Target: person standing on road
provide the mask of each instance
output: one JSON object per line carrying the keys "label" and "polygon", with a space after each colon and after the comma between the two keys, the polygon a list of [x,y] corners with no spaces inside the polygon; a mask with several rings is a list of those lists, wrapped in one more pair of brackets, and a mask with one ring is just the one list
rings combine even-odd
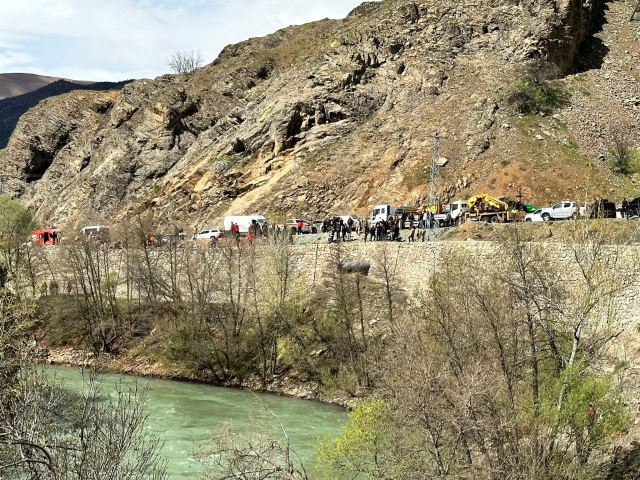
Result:
{"label": "person standing on road", "polygon": [[252,243],[254,239],[254,235],[253,233],[249,233],[247,237],[247,240],[249,244],[253,244]]}
{"label": "person standing on road", "polygon": [[302,229],[304,225],[303,221],[302,220],[298,220],[297,225],[297,235],[302,235]]}
{"label": "person standing on road", "polygon": [[629,211],[629,203],[625,197],[622,201],[622,209],[621,207],[622,218],[624,219],[628,218],[629,214],[628,209]]}

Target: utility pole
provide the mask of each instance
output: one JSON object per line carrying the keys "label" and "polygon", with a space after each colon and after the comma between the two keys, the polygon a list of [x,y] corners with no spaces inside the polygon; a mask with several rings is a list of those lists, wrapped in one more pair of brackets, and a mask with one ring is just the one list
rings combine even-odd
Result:
{"label": "utility pole", "polygon": [[429,185],[429,201],[434,205],[438,205],[440,202],[440,185],[441,181],[440,168],[440,147],[442,142],[448,138],[446,137],[441,137],[436,131],[435,135],[426,137],[432,142],[432,161]]}

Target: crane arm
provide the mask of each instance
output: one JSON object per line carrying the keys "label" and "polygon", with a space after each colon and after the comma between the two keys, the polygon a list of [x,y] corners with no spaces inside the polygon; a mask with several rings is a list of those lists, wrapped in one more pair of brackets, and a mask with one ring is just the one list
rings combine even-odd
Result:
{"label": "crane arm", "polygon": [[478,212],[481,208],[482,204],[484,204],[486,209],[486,205],[502,210],[508,210],[508,204],[505,202],[487,194],[482,194],[471,197],[468,201],[468,204],[471,209]]}

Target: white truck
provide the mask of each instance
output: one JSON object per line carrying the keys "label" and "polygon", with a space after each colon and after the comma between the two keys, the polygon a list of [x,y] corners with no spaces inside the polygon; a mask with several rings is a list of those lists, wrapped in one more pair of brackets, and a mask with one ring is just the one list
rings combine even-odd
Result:
{"label": "white truck", "polygon": [[224,217],[223,223],[225,232],[231,231],[231,224],[234,223],[238,225],[239,229],[239,233],[249,233],[249,228],[254,220],[261,226],[266,222],[266,218],[261,215],[248,215],[246,216],[230,216]]}
{"label": "white truck", "polygon": [[389,216],[395,216],[395,207],[390,205],[379,205],[374,207],[371,216],[371,226],[375,226],[376,223],[380,221],[387,221]]}
{"label": "white truck", "polygon": [[458,200],[445,206],[441,213],[434,216],[434,221],[436,222],[436,226],[441,227],[461,224],[464,218],[464,214],[471,211],[469,206],[466,200]]}

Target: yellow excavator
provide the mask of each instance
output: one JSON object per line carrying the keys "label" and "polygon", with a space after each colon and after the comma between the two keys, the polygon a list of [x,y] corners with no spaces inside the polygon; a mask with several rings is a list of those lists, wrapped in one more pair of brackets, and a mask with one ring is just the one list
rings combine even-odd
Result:
{"label": "yellow excavator", "polygon": [[509,204],[503,200],[486,194],[479,194],[468,199],[468,205],[471,210],[469,215],[469,219],[491,223],[503,223],[515,219],[516,211],[510,210]]}

